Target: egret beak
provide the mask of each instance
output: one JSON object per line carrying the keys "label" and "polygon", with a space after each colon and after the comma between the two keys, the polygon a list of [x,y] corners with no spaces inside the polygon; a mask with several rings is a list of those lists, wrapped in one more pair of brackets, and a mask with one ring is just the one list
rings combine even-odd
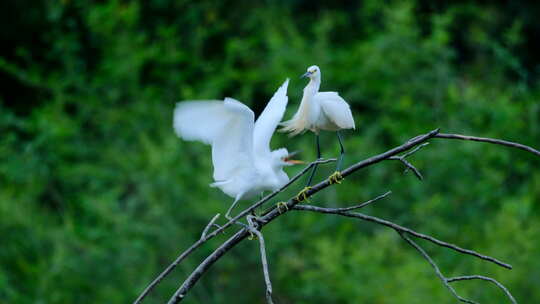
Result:
{"label": "egret beak", "polygon": [[282,160],[287,163],[293,165],[298,164],[302,164],[306,163],[304,161],[291,159],[294,156],[299,153],[299,151],[295,151],[290,153]]}
{"label": "egret beak", "polygon": [[287,161],[287,163],[292,165],[305,164],[305,162],[300,160],[285,160],[286,163]]}
{"label": "egret beak", "polygon": [[304,74],[300,76],[300,80],[302,78],[309,77],[310,73],[311,72],[308,72],[304,73]]}

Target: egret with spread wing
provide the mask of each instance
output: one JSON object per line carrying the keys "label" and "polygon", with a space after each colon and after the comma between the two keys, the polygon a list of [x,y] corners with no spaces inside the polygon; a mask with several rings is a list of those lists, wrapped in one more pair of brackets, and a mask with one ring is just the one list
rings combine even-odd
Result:
{"label": "egret with spread wing", "polygon": [[[291,120],[282,123],[283,127],[280,131],[291,132],[291,137],[309,130],[315,133],[316,137],[317,153],[317,158],[321,157],[319,141],[319,130],[336,131],[341,150],[335,173],[333,177],[336,181],[340,176],[339,172],[342,160],[345,152],[339,130],[355,128],[354,120],[349,106],[345,100],[336,92],[319,92],[321,80],[321,73],[318,66],[314,65],[308,68],[306,73],[300,77],[308,77],[310,80],[308,84],[304,89],[303,97],[299,108]],[[308,180],[309,187],[316,169],[315,165]]]}
{"label": "egret with spread wing", "polygon": [[288,78],[275,93],[255,123],[254,114],[252,110],[242,103],[231,98],[226,98],[222,101],[186,101],[177,103],[174,113],[174,128],[177,135],[185,140],[192,141],[200,141],[212,146],[212,161],[214,169],[213,177],[215,182],[210,185],[218,188],[235,200],[226,213],[226,218],[231,219],[230,213],[239,200],[251,198],[264,191],[273,191],[285,185],[290,179],[284,171],[282,167],[301,162],[289,159],[290,155],[285,147],[270,151],[270,141],[275,130],[282,118],[288,101],[287,92]]}

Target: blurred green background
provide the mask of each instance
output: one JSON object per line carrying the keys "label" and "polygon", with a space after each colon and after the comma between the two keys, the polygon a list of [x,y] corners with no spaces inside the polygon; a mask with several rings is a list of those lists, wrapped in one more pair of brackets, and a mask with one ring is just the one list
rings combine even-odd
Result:
{"label": "blurred green background", "polygon": [[[540,148],[540,4],[534,1],[337,1],[325,4],[309,1],[198,1],[152,0],[145,1],[5,0],[0,3],[0,239],[0,303],[130,303],[160,271],[195,240],[213,214],[224,212],[232,200],[208,185],[213,180],[209,146],[178,140],[172,129],[172,111],[177,100],[236,97],[260,113],[274,90],[290,76],[288,119],[297,107],[306,81],[297,79],[309,65],[318,64],[322,71],[322,90],[338,91],[352,106],[358,129],[345,132],[346,165],[384,151],[416,135],[440,127],[443,132],[502,138]],[[447,275],[488,274],[508,286],[520,303],[540,303],[540,158],[519,150],[473,142],[435,140],[410,159],[425,175],[422,183],[395,162],[386,162],[354,174],[342,184],[316,195],[312,203],[324,206],[347,206],[391,190],[394,194],[364,211],[513,264],[512,271],[420,241]],[[424,259],[388,228],[327,215],[291,213],[264,229],[276,303],[456,303]],[[185,303],[264,303],[264,287],[257,242],[245,241],[218,262],[194,288]],[[146,303],[164,303],[190,271],[224,239],[224,235],[210,242],[187,260],[147,298]],[[461,295],[482,303],[510,303],[491,283],[481,282],[454,283]],[[302,150],[301,159],[315,159],[313,134],[291,138],[279,133],[273,138],[273,148],[284,146],[291,150]],[[338,145],[334,133],[324,133],[321,139],[325,158],[338,155]],[[303,186],[303,181],[272,202],[288,198]],[[333,171],[332,165],[319,170],[318,180]],[[287,168],[290,176],[301,168]]]}

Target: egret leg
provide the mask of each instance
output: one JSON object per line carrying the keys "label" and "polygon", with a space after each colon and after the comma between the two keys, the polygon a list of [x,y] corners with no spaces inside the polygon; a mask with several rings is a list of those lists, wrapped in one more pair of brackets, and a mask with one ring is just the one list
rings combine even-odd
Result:
{"label": "egret leg", "polygon": [[[230,206],[225,215],[225,216],[230,222],[232,219],[232,217],[230,215],[230,214],[234,208],[238,203],[242,194],[239,194],[235,199],[232,205]],[[235,221],[235,223],[245,228],[248,228],[248,226],[243,223],[242,223],[239,221]]]}
{"label": "egret leg", "polygon": [[[312,169],[306,187],[308,187],[310,186],[315,173],[317,168],[317,164],[315,164]],[[319,136],[320,135],[316,134],[316,139],[317,155],[317,159],[320,159],[321,157],[320,145],[319,140]]]}
{"label": "egret leg", "polygon": [[[259,195],[259,201],[263,199],[264,197],[264,191],[261,191]],[[259,212],[261,212],[262,209],[262,205],[258,207],[257,210]],[[256,210],[252,210],[252,215],[256,216],[255,211]]]}
{"label": "egret leg", "polygon": [[232,220],[232,216],[231,218],[230,214],[234,208],[238,203],[239,200],[238,197],[237,197],[227,211],[225,215],[225,216],[228,220]]}
{"label": "egret leg", "polygon": [[336,171],[340,171],[342,162],[344,157],[345,151],[344,147],[342,143],[342,140],[341,135],[339,131],[335,132],[337,133],[338,141],[340,145],[340,155],[337,163],[336,170]]}

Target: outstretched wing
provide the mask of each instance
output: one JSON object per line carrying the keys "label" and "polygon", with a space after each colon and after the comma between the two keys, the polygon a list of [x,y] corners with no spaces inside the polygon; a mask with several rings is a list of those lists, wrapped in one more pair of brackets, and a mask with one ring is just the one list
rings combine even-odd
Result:
{"label": "outstretched wing", "polygon": [[343,98],[339,96],[337,92],[318,92],[314,97],[321,106],[324,113],[334,124],[343,129],[354,129],[355,125],[353,117],[349,106]]}
{"label": "outstretched wing", "polygon": [[224,181],[229,179],[239,171],[253,168],[253,143],[254,113],[246,106],[240,102],[231,98],[226,97],[224,101],[191,101],[179,102],[175,109],[173,126],[178,136],[191,141],[201,141],[212,146],[212,160],[214,168],[213,180]]}
{"label": "outstretched wing", "polygon": [[288,102],[287,91],[289,80],[288,78],[278,89],[274,94],[257,120],[255,124],[253,136],[254,150],[255,155],[264,155],[270,153],[270,142],[273,134],[279,123],[283,117]]}

